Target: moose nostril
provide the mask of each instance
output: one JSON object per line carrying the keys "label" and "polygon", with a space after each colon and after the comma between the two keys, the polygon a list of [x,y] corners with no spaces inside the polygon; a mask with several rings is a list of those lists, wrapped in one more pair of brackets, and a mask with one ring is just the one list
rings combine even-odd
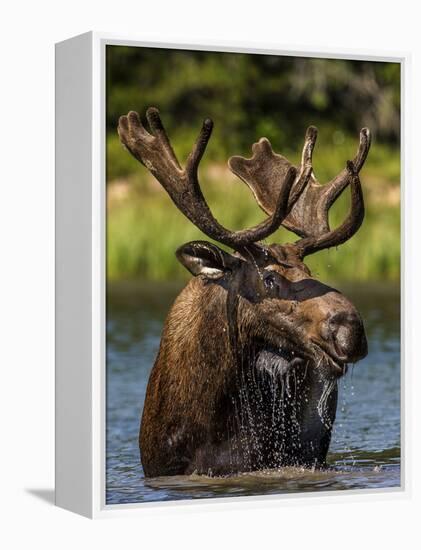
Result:
{"label": "moose nostril", "polygon": [[359,319],[355,316],[350,314],[344,313],[337,313],[330,318],[328,322],[329,330],[332,336],[338,339],[345,337],[349,333],[359,328],[360,323]]}
{"label": "moose nostril", "polygon": [[362,322],[359,317],[353,314],[341,312],[332,316],[328,321],[328,330],[332,339],[333,339],[338,352],[344,356],[351,357],[365,355],[367,346]]}

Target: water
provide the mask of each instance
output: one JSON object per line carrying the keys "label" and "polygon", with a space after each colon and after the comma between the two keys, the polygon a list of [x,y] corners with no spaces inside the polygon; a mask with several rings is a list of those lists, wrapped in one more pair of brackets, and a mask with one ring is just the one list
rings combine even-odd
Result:
{"label": "water", "polygon": [[396,487],[400,485],[400,320],[399,289],[395,286],[376,284],[352,286],[338,285],[359,309],[364,319],[369,343],[369,354],[340,381],[337,419],[334,427],[328,460],[331,467],[329,471],[315,471],[293,468],[244,474],[228,478],[210,478],[206,476],[178,476],[145,480],[140,462],[138,444],[138,430],[148,377],[158,349],[163,320],[180,287],[162,284],[137,285],[133,284],[110,285],[107,309],[107,427],[106,502],[110,504],[217,497],[271,494],[351,489]]}

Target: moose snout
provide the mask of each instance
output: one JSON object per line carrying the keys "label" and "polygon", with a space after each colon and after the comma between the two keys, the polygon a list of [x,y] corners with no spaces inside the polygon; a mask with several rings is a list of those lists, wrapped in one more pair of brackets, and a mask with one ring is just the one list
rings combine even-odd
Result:
{"label": "moose snout", "polygon": [[324,334],[338,357],[345,362],[355,362],[366,356],[368,351],[367,342],[363,323],[358,314],[346,312],[338,312],[331,316],[325,321]]}

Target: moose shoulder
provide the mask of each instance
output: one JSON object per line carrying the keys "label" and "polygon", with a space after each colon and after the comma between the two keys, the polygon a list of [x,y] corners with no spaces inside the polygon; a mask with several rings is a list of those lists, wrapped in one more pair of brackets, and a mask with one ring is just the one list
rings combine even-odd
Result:
{"label": "moose shoulder", "polygon": [[[178,162],[156,109],[151,107],[146,114],[150,132],[145,129],[135,111],[120,118],[118,130],[122,143],[158,180],[178,207],[204,234],[235,251],[231,254],[209,242],[197,241],[182,245],[176,252],[178,259],[194,276],[177,298],[165,322],[159,352],[149,380],[139,438],[142,462],[146,477],[195,473],[222,475],[292,465],[319,467],[325,464],[337,403],[337,379],[346,372],[347,364],[363,358],[368,350],[362,319],[354,306],[338,291],[314,279],[303,261],[306,255],[346,242],[359,229],[364,216],[364,206],[359,174],[370,147],[370,134],[366,128],[361,131],[358,152],[341,173],[325,186],[316,181],[312,167],[312,154],[318,132],[313,126],[307,130],[300,167],[296,168],[284,157],[274,153],[268,140],[264,138],[254,145],[252,158],[231,157],[229,166],[251,189],[256,200],[268,217],[256,227],[234,232],[223,227],[213,216],[201,192],[198,180],[198,167],[212,131],[212,121],[206,119],[184,169]],[[351,209],[343,224],[333,230],[329,228],[328,214],[330,206],[348,186],[351,191]],[[293,244],[262,244],[281,224],[301,238]]]}

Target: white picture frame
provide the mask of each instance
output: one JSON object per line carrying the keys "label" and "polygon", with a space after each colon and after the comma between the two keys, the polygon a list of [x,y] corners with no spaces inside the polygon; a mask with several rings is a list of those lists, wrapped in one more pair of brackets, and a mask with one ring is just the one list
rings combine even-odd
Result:
{"label": "white picture frame", "polygon": [[[277,45],[263,45],[257,49],[244,44],[222,43],[191,44],[143,42],[137,39],[90,32],[56,44],[56,505],[91,518],[138,514],[146,507],[199,505],[199,501],[106,505],[105,500],[105,252],[105,49],[107,45],[113,45],[286,55],[396,62],[401,64],[402,101],[401,212],[406,211],[408,181],[406,127],[408,119],[408,69],[411,59],[408,53],[387,54],[379,52],[301,50]],[[407,308],[402,310],[401,416],[402,452],[402,482],[400,488],[376,490],[355,490],[340,494],[305,493],[317,502],[321,499],[351,499],[374,498],[379,491],[388,498],[397,498],[409,492],[407,461],[406,412],[407,365],[405,319],[410,313]],[[200,505],[210,507],[218,503],[224,506],[247,505],[251,500],[272,504],[299,501],[303,494],[254,497],[238,497],[200,501]],[[401,296],[404,305],[410,276],[403,264]],[[402,227],[401,256],[405,259],[405,231]],[[405,224],[410,222],[402,215]]]}

